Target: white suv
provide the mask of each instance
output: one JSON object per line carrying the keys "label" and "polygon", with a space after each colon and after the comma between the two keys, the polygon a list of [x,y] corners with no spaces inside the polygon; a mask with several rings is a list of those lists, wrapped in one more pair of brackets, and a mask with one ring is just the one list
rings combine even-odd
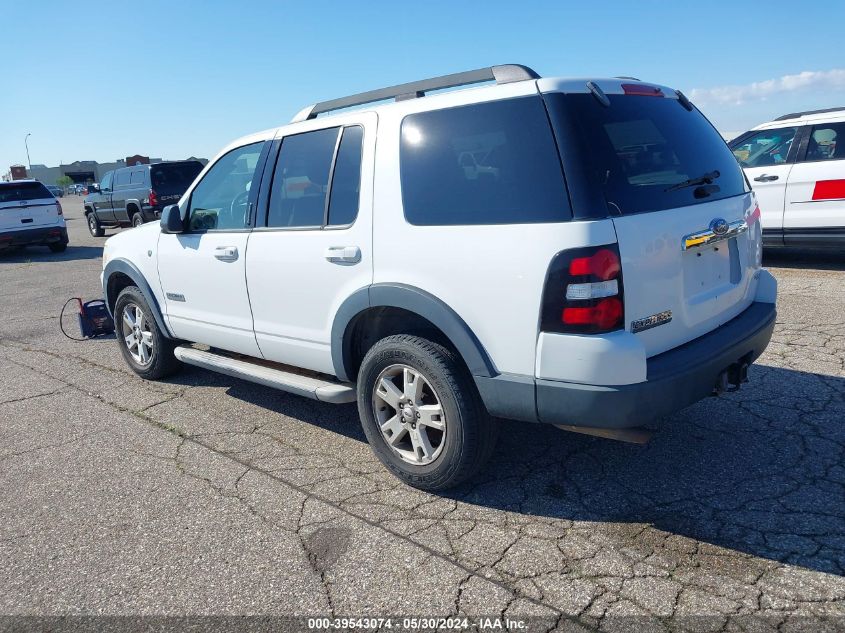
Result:
{"label": "white suv", "polygon": [[766,246],[845,247],[845,107],[783,115],[772,122],[763,124],[731,141],[730,146],[751,182],[761,207],[764,242]]}
{"label": "white suv", "polygon": [[7,182],[0,182],[0,252],[31,245],[46,245],[55,253],[66,251],[68,243],[68,234],[61,204],[44,184],[36,180],[19,180]]}
{"label": "white suv", "polygon": [[[421,81],[314,105],[301,111],[290,124],[237,140],[210,162],[177,205],[166,208],[160,222],[109,238],[104,249],[103,287],[116,321],[121,352],[134,371],[147,379],[163,378],[184,362],[327,402],[355,402],[372,450],[391,471],[412,485],[434,491],[452,486],[474,473],[493,451],[497,418],[549,423],[573,430],[623,439],[639,439],[638,427],[722,390],[738,387],[769,341],[775,321],[776,282],[761,266],[761,235],[755,198],[728,147],[702,114],[678,91],[629,79],[543,79],[526,67],[510,64]],[[427,92],[487,81],[490,85],[426,96]],[[391,98],[395,102],[349,110]]]}

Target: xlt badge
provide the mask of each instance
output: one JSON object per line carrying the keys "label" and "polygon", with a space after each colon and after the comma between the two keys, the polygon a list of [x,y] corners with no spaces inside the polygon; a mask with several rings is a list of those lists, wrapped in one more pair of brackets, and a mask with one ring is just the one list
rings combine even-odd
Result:
{"label": "xlt badge", "polygon": [[632,321],[631,326],[631,332],[636,333],[650,329],[669,322],[672,320],[672,313],[670,309],[662,312],[643,318]]}

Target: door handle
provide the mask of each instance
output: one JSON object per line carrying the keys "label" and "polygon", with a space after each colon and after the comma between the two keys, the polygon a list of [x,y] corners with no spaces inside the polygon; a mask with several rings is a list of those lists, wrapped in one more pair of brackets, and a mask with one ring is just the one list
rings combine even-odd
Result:
{"label": "door handle", "polygon": [[351,263],[353,264],[359,262],[361,258],[361,252],[359,247],[355,246],[344,246],[340,247],[330,247],[325,250],[325,259],[334,263]]}
{"label": "door handle", "polygon": [[238,258],[238,251],[237,247],[233,246],[217,246],[214,251],[214,257],[222,261],[236,261]]}
{"label": "door handle", "polygon": [[757,182],[769,182],[778,180],[780,176],[774,175],[768,175],[764,174],[754,178],[753,180]]}

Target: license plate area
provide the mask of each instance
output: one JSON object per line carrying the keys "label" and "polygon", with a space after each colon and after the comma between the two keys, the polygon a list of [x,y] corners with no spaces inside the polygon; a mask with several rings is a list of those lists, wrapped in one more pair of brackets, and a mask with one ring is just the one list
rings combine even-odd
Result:
{"label": "license plate area", "polygon": [[705,298],[717,291],[728,287],[737,285],[741,279],[740,261],[736,237],[710,246],[704,246],[683,252],[684,285],[685,297],[689,300],[697,298]]}

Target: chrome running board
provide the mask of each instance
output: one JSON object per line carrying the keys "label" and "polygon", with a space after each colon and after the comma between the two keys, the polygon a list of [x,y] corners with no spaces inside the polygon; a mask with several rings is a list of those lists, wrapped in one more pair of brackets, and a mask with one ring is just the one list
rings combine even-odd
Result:
{"label": "chrome running board", "polygon": [[234,355],[223,352],[202,350],[188,345],[181,345],[174,350],[175,356],[181,361],[188,364],[313,399],[336,404],[356,402],[356,393],[353,384],[336,382],[294,371],[290,367]]}

